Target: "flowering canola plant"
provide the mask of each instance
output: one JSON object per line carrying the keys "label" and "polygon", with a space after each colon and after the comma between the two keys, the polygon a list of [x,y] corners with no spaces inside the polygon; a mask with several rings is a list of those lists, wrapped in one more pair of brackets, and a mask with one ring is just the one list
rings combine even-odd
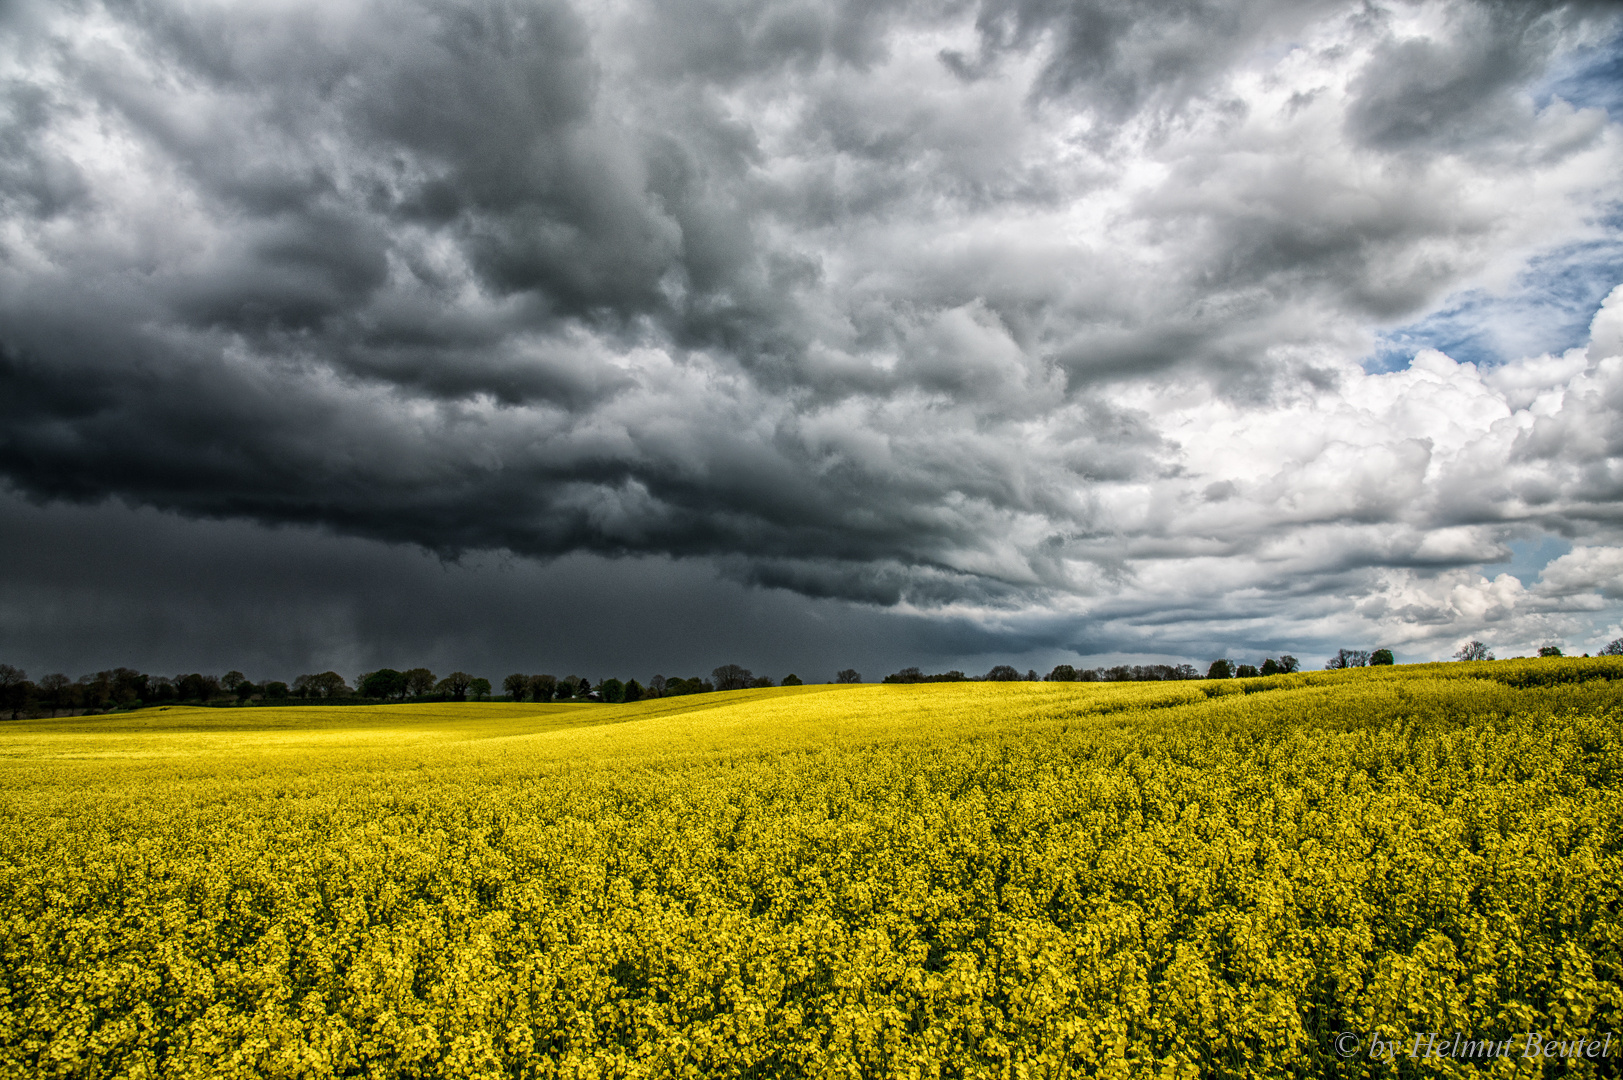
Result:
{"label": "flowering canola plant", "polygon": [[[1550,1065],[1511,1054],[1483,1063],[1406,1055],[1412,1032],[1593,1040],[1618,1031],[1623,994],[1623,663],[1609,658],[1439,665],[1184,683],[806,686],[657,700],[622,706],[490,704],[151,710],[125,716],[11,723],[0,731],[0,1077],[915,1077],[1531,1075]],[[1402,1049],[1389,1060],[1334,1052],[1338,1032],[1376,1033]],[[1563,1074],[1609,1075],[1616,1059],[1561,1061]]]}

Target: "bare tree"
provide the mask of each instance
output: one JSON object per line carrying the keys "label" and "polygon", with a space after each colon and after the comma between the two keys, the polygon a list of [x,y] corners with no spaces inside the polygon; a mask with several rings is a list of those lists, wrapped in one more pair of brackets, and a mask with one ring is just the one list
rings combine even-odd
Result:
{"label": "bare tree", "polygon": [[860,683],[862,680],[860,675],[856,670],[847,668],[840,671],[836,674],[835,683]]}
{"label": "bare tree", "polygon": [[1460,661],[1490,661],[1496,659],[1486,645],[1479,640],[1473,639],[1463,645],[1454,655],[1454,659]]}

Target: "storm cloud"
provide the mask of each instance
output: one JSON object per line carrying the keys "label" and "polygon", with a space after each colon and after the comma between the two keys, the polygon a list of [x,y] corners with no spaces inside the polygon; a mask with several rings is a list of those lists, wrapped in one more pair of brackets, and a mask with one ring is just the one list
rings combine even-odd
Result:
{"label": "storm cloud", "polygon": [[[1623,262],[1582,264],[1597,302],[1586,338],[1474,363],[1417,345],[1395,371],[1369,364],[1386,335],[1407,333],[1462,295],[1511,296],[1557,254],[1617,243],[1623,129],[1601,82],[1623,48],[1614,6],[1468,3],[765,2],[24,3],[0,13],[0,476],[41,514],[106,503],[174,517],[178,550],[227,526],[443,560],[513,559],[647,585],[646,574],[856,620],[905,619],[926,655],[1154,655],[1377,642],[1416,657],[1476,635],[1516,648],[1558,639],[1586,648],[1622,632]],[[5,616],[12,641],[34,634],[65,571],[37,570]],[[1492,569],[1552,536],[1567,553],[1521,576]]]}

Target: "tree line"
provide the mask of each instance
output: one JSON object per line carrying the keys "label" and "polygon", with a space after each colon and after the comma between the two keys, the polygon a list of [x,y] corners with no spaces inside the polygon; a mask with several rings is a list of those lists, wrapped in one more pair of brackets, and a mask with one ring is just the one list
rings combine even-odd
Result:
{"label": "tree line", "polygon": [[611,677],[594,684],[578,676],[555,677],[549,674],[529,675],[514,672],[503,680],[503,690],[508,700],[541,702],[587,700],[615,703],[626,703],[649,699],[755,688],[804,685],[803,680],[791,672],[778,683],[768,676],[756,676],[750,670],[735,664],[725,664],[713,670],[709,679],[696,676],[685,678],[654,674],[644,685],[634,678],[624,681]]}
{"label": "tree line", "polygon": [[[494,692],[490,680],[457,670],[442,678],[423,666],[402,671],[388,668],[361,673],[352,684],[336,671],[302,674],[289,683],[273,680],[256,683],[234,669],[222,676],[199,673],[157,677],[125,666],[73,678],[54,672],[32,682],[24,670],[0,663],[0,714],[12,717],[96,713],[169,704],[237,706],[307,703],[338,704],[489,700]],[[580,675],[509,675],[502,683],[508,701],[565,702],[630,702],[644,699],[760,687],[803,685],[802,679],[791,673],[778,682],[733,663],[715,668],[709,678],[652,676],[645,685],[634,679],[606,678],[596,683]],[[835,682],[860,682],[860,675],[850,668],[835,674]]]}
{"label": "tree line", "polygon": [[917,667],[908,667],[885,677],[883,683],[921,683],[978,681],[1001,682],[1024,681],[1081,682],[1155,681],[1201,678],[1198,671],[1190,665],[1120,665],[1108,668],[1080,669],[1068,664],[1057,665],[1044,677],[1033,669],[1021,674],[1013,665],[996,665],[982,676],[970,676],[958,670],[926,675]]}
{"label": "tree line", "polygon": [[[165,704],[246,705],[320,701],[325,704],[362,704],[396,701],[483,701],[493,697],[491,681],[456,670],[442,679],[423,666],[400,671],[386,667],[358,675],[353,686],[334,670],[300,675],[291,684],[274,680],[257,683],[235,670],[220,676],[198,673],[156,677],[125,666],[73,678],[57,671],[31,682],[23,670],[0,663],[0,716],[95,713]],[[714,668],[709,678],[652,676],[646,683],[609,677],[595,683],[578,675],[512,674],[503,679],[502,693],[507,701],[624,703],[648,699],[754,688],[803,685],[803,680],[791,673],[778,682],[732,663]],[[884,683],[987,681],[1116,682],[1259,677],[1296,672],[1300,661],[1288,654],[1252,665],[1221,658],[1211,662],[1204,676],[1191,664],[1122,665],[1080,669],[1068,664],[1057,664],[1045,677],[1030,669],[1023,674],[1011,665],[997,665],[978,678],[956,670],[929,675],[914,665],[884,677]],[[1324,666],[1330,670],[1394,664],[1391,649],[1362,650],[1341,648]],[[1470,640],[1453,655],[1460,661],[1494,660],[1494,653],[1480,640]],[[861,683],[861,673],[849,667],[834,674],[833,683]],[[1596,653],[1603,656],[1623,655],[1623,638],[1614,639]],[[1537,650],[1540,657],[1562,657],[1562,647],[1549,643]]]}
{"label": "tree line", "polygon": [[22,715],[94,713],[167,704],[220,705],[276,704],[293,702],[362,703],[395,700],[480,700],[491,696],[490,681],[457,671],[442,679],[424,667],[402,672],[385,669],[360,675],[354,688],[334,670],[300,675],[290,684],[272,679],[258,684],[235,669],[220,676],[195,672],[173,676],[159,676],[124,667],[94,672],[74,680],[59,671],[30,682],[25,671],[0,663],[0,707],[15,718]]}
{"label": "tree line", "polygon": [[1032,668],[1023,675],[1011,665],[997,665],[981,676],[969,676],[957,670],[927,676],[917,667],[909,667],[885,677],[884,683],[915,683],[981,681],[1120,682],[1189,680],[1205,678],[1228,678],[1243,675],[1271,674],[1298,670],[1298,663],[1294,657],[1286,656],[1276,660],[1271,658],[1263,661],[1261,668],[1246,664],[1236,665],[1225,659],[1214,661],[1204,676],[1191,664],[1116,665],[1111,667],[1078,668],[1068,664],[1058,664],[1044,677]]}

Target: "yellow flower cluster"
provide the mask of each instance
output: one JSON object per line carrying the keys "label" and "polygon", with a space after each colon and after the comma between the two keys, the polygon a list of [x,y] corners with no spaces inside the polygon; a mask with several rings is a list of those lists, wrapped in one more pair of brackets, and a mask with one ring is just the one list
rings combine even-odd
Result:
{"label": "yellow flower cluster", "polygon": [[[147,711],[124,718],[23,722],[0,729],[0,1077],[918,1077],[1527,1075],[1539,1062],[1337,1056],[1335,1034],[1379,1032],[1407,1049],[1414,1033],[1465,1033],[1472,1039],[1604,1039],[1623,1011],[1623,662],[1600,658],[1404,667],[1213,682],[1141,684],[952,684],[777,688],[609,706],[501,705]],[[1563,1073],[1607,1075],[1616,1060],[1563,1062]]]}

